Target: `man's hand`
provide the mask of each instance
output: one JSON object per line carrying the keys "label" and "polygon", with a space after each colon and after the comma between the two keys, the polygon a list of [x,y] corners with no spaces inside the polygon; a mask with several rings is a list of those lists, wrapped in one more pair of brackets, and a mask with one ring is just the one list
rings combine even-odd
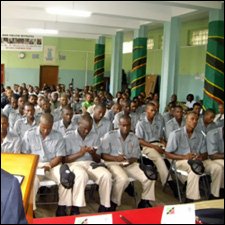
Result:
{"label": "man's hand", "polygon": [[43,168],[44,168],[45,173],[46,171],[50,171],[51,169],[51,168],[50,164],[47,164],[42,167]]}
{"label": "man's hand", "polygon": [[165,150],[163,148],[156,145],[155,147],[154,145],[154,149],[161,154],[164,154],[165,152]]}

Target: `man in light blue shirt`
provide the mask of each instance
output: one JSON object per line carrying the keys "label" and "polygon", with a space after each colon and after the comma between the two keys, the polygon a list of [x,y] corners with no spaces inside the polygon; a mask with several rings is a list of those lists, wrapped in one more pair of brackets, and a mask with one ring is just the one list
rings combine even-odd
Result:
{"label": "man in light blue shirt", "polygon": [[71,171],[75,172],[75,180],[74,185],[72,191],[67,189],[67,206],[71,206],[71,215],[79,214],[79,208],[86,206],[85,195],[85,188],[89,179],[93,180],[99,186],[100,206],[98,210],[100,212],[106,212],[110,207],[110,198],[112,182],[112,175],[106,168],[102,167],[92,168],[91,164],[94,162],[99,163],[101,158],[100,140],[98,134],[92,130],[93,120],[88,113],[81,116],[78,124],[78,128],[74,131],[71,131],[65,134],[66,150],[66,154],[65,161],[69,166]]}
{"label": "man in light blue shirt", "polygon": [[223,174],[220,186],[220,197],[223,197],[224,193],[224,127],[219,127],[208,132],[207,135],[206,139],[207,143],[207,149],[209,157],[213,162],[218,164],[221,168],[221,170],[223,173]]}
{"label": "man in light blue shirt", "polygon": [[168,140],[166,150],[166,156],[170,159],[176,160],[176,168],[186,171],[188,174],[187,178],[182,177],[183,182],[187,179],[186,201],[189,202],[200,199],[199,184],[200,175],[195,174],[188,163],[188,159],[198,159],[202,161],[205,168],[205,172],[210,174],[212,179],[211,186],[211,192],[213,196],[218,197],[219,195],[219,189],[222,176],[222,172],[220,166],[210,160],[208,160],[206,146],[205,137],[202,133],[195,129],[197,125],[198,115],[194,112],[188,112],[186,119],[186,125],[182,128],[176,130],[171,133]]}
{"label": "man in light blue shirt", "polygon": [[66,216],[65,207],[65,200],[66,198],[65,189],[60,182],[60,168],[62,160],[65,155],[65,143],[61,133],[52,129],[53,123],[53,116],[48,113],[41,115],[40,119],[40,123],[38,127],[33,128],[25,132],[23,140],[23,152],[26,153],[36,154],[39,155],[39,159],[38,168],[44,168],[45,174],[44,176],[38,176],[36,175],[34,183],[34,200],[33,202],[34,206],[34,210],[36,210],[35,197],[38,191],[40,181],[46,176],[47,178],[56,182],[59,187],[58,191],[59,195],[59,199],[58,206],[56,213],[57,216]]}
{"label": "man in light blue shirt", "polygon": [[115,211],[116,207],[121,204],[121,198],[124,191],[129,184],[129,177],[133,178],[139,181],[142,185],[143,190],[141,199],[142,199],[138,206],[140,208],[151,207],[149,200],[155,200],[155,195],[154,190],[155,182],[148,179],[140,168],[137,160],[140,156],[140,148],[138,139],[134,133],[130,132],[131,126],[131,118],[126,115],[122,115],[119,120],[119,129],[110,132],[106,134],[102,140],[102,158],[105,160],[108,167],[113,176],[114,180],[112,190],[111,201],[111,207],[112,211]]}
{"label": "man in light blue shirt", "polygon": [[1,114],[1,152],[14,153],[20,153],[21,151],[21,144],[22,146],[21,138],[17,135],[9,130],[9,128],[8,117],[3,114]]}

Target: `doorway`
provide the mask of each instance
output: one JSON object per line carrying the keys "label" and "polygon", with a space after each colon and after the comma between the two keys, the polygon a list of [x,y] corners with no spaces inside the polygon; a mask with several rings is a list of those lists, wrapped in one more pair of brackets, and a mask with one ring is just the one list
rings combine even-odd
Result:
{"label": "doorway", "polygon": [[41,89],[42,89],[43,85],[46,84],[49,86],[53,86],[54,84],[54,86],[58,85],[58,66],[53,66],[47,65],[45,66],[40,66],[40,80],[39,84]]}

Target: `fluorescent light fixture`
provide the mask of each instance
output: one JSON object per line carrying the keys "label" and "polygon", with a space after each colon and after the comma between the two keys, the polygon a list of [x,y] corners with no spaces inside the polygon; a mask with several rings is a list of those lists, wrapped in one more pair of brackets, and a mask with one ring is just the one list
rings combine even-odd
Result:
{"label": "fluorescent light fixture", "polygon": [[55,8],[46,8],[47,13],[57,15],[70,16],[85,17],[90,17],[92,13],[88,11],[78,10],[69,9],[61,8],[57,8],[53,7]]}
{"label": "fluorescent light fixture", "polygon": [[31,28],[27,30],[29,33],[38,34],[58,34],[58,30],[46,29],[35,28]]}

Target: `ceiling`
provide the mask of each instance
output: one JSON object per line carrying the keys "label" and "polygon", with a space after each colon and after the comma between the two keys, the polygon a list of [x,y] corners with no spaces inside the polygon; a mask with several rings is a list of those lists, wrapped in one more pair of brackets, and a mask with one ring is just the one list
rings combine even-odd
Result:
{"label": "ceiling", "polygon": [[[131,31],[137,29],[142,25],[148,25],[149,28],[161,25],[166,21],[170,21],[172,17],[179,16],[184,20],[207,16],[210,9],[223,9],[223,1],[1,1],[1,34],[28,34],[26,29],[31,28],[55,29],[59,30],[58,37],[72,37],[89,39],[96,39],[102,35],[108,37],[115,35],[117,31]],[[92,16],[88,18],[50,15],[45,10],[46,7],[53,7],[61,7],[70,9],[87,10],[92,12]]]}

